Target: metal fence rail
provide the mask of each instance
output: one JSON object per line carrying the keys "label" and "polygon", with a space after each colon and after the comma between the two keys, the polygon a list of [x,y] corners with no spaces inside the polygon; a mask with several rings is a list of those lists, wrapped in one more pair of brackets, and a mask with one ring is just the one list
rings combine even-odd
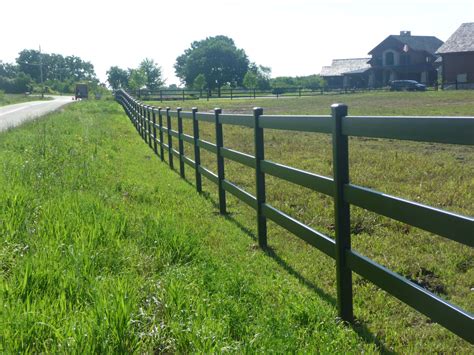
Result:
{"label": "metal fence rail", "polygon": [[[351,250],[350,220],[350,208],[351,204],[439,235],[474,248],[474,218],[452,213],[351,184],[349,180],[349,155],[348,136],[372,137],[468,145],[474,145],[474,117],[373,117],[347,116],[347,106],[340,104],[331,105],[332,114],[325,116],[284,116],[264,115],[262,108],[255,108],[252,115],[223,114],[219,108],[212,113],[199,113],[197,109],[188,112],[165,110],[141,103],[124,91],[118,90],[115,98],[121,104],[140,135],[162,160],[167,150],[169,167],[174,168],[174,156],[178,159],[180,176],[185,178],[185,164],[193,168],[197,191],[202,192],[202,175],[218,186],[219,208],[221,214],[226,214],[226,193],[231,193],[256,211],[259,245],[264,248],[267,244],[267,218],[336,260],[337,304],[340,317],[347,322],[353,320],[352,271],[360,275],[469,342],[474,343],[474,319],[472,314],[459,308],[404,277]],[[265,159],[264,130],[268,128],[332,134],[333,166],[334,176],[330,178],[276,163]],[[265,189],[265,174],[271,175],[333,197],[335,208],[335,240],[280,211],[266,202]],[[223,125],[239,125],[254,130],[255,152],[254,156],[227,148],[223,143]],[[255,169],[256,197],[225,178],[225,158]],[[214,144],[199,138],[199,121],[213,122],[215,126],[216,140]],[[200,164],[200,149],[216,154],[217,174],[211,171]],[[193,120],[193,137],[183,133],[183,119]],[[184,155],[184,142],[194,147],[194,160]],[[171,128],[171,117],[176,117],[178,122],[176,129]],[[174,147],[174,138],[178,144],[178,151]]]}

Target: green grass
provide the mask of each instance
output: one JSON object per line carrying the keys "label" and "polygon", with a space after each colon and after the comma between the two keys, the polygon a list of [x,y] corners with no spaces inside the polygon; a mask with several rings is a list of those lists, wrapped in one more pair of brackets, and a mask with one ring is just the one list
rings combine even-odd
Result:
{"label": "green grass", "polygon": [[194,106],[198,107],[203,112],[218,107],[238,113],[250,113],[253,107],[259,106],[264,108],[264,113],[269,114],[330,114],[330,105],[336,102],[341,102],[349,105],[349,114],[354,115],[444,115],[454,116],[461,115],[474,116],[474,91],[470,91],[440,91],[418,92],[373,92],[350,94],[332,94],[311,97],[268,99],[263,98],[251,99],[212,99],[208,101],[204,99],[198,100],[153,102],[156,106],[169,107],[181,106],[187,110]]}
{"label": "green grass", "polygon": [[[229,217],[219,217],[216,207],[216,187],[204,180],[204,195],[195,194],[192,171],[187,167],[188,184],[156,159],[150,149],[139,138],[117,104],[100,102],[80,102],[49,118],[33,122],[0,135],[0,161],[3,167],[0,177],[0,230],[4,241],[0,249],[0,297],[3,308],[0,314],[0,351],[5,352],[153,352],[253,352],[257,351],[346,352],[472,352],[472,346],[362,279],[355,276],[355,313],[359,320],[353,329],[336,322],[334,261],[269,222],[269,249],[263,253],[255,244],[255,213],[228,194]],[[382,191],[468,215],[473,215],[474,154],[473,148],[380,140],[351,139],[351,181]],[[473,312],[474,253],[466,247],[356,208],[352,209],[354,248],[380,263],[427,286],[455,304]],[[446,93],[370,94],[312,98],[185,102],[185,108],[198,105],[203,111],[219,105],[229,112],[247,112],[252,106],[263,106],[266,113],[327,113],[334,98],[349,103],[351,114],[472,114],[473,92]],[[317,134],[297,134],[268,130],[265,137],[267,158],[328,176],[332,174],[330,137]],[[268,177],[267,199],[270,203],[329,235],[333,235],[332,199]],[[224,145],[252,154],[253,148],[251,130],[224,126]],[[254,193],[254,171],[226,161],[226,177]],[[203,138],[213,141],[213,125],[201,123]],[[203,164],[215,171],[215,157],[202,152]],[[191,147],[186,145],[186,153],[193,158]],[[184,131],[192,134],[188,124]]]}
{"label": "green grass", "polygon": [[51,99],[46,97],[42,100],[40,96],[33,95],[29,95],[27,96],[23,94],[5,94],[1,92],[0,93],[0,106],[3,106],[7,105],[20,103],[32,101],[43,100],[48,100]]}
{"label": "green grass", "polygon": [[232,220],[217,216],[212,200],[197,194],[192,187],[158,161],[140,140],[117,103],[88,101],[68,106],[64,111],[0,134],[0,234],[2,238],[0,249],[0,353],[32,352],[71,353],[170,352],[247,352],[266,351],[376,352],[377,344],[362,327],[353,329],[337,322],[333,298],[313,284],[300,280],[278,256],[259,250],[252,238]]}
{"label": "green grass", "polygon": [[[469,216],[474,215],[474,147],[375,139],[350,138],[350,177],[352,182],[397,196]],[[354,249],[397,272],[411,279],[470,312],[474,312],[474,283],[474,252],[470,248],[356,207],[352,207],[352,229]],[[253,106],[261,106],[267,114],[328,114],[331,102],[346,102],[352,115],[474,115],[474,91],[454,92],[398,93],[372,93],[288,99],[226,100],[155,103],[163,107],[181,105],[187,111],[193,106],[199,107],[201,112],[221,106],[225,112],[250,113]],[[466,343],[376,288],[364,280],[355,278],[355,313],[364,324],[385,343],[394,348],[407,347],[413,351],[419,351],[418,345],[431,343],[432,349],[447,351],[471,349]],[[331,136],[326,135],[265,130],[265,146],[267,159],[327,176],[332,176]],[[267,202],[331,237],[334,233],[333,205],[331,198],[271,177],[267,177]],[[334,268],[333,261],[307,246],[271,222],[269,228],[269,242],[271,247],[300,277],[317,285],[334,297]],[[253,131],[245,128],[224,126],[224,145],[253,155]],[[226,178],[255,194],[255,180],[253,170],[226,160]],[[255,212],[228,194],[231,217],[255,235]],[[201,134],[204,139],[215,142],[213,124],[201,123]],[[202,152],[202,164],[216,172],[215,155]],[[214,201],[216,187],[205,180],[204,190],[209,191]],[[185,133],[193,134],[189,122],[185,120]],[[192,158],[192,147],[185,145],[185,153]],[[177,124],[175,119],[171,124],[176,130]]]}

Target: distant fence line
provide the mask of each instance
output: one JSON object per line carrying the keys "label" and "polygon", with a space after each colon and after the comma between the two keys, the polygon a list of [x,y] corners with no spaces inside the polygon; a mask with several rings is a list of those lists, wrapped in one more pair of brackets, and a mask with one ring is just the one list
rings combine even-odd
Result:
{"label": "distant fence line", "polygon": [[[124,91],[119,89],[114,96],[122,106],[141,137],[163,161],[166,153],[170,168],[174,169],[174,156],[178,160],[180,177],[185,178],[185,164],[192,168],[197,191],[202,192],[202,175],[218,186],[219,212],[226,215],[226,193],[232,194],[255,210],[259,245],[264,249],[267,245],[267,218],[274,222],[336,260],[337,307],[339,315],[344,321],[353,322],[352,271],[360,275],[469,342],[474,343],[474,318],[472,314],[450,303],[417,284],[358,253],[351,248],[350,217],[350,205],[354,205],[474,248],[474,219],[389,195],[349,183],[349,136],[381,138],[465,145],[474,145],[474,117],[403,117],[347,116],[347,105],[335,104],[331,106],[332,114],[323,116],[297,116],[265,115],[262,108],[256,108],[252,115],[225,114],[218,108],[212,113],[200,113],[196,108],[189,112],[158,108],[141,103]],[[324,133],[332,135],[333,167],[334,176],[330,178],[276,163],[265,159],[264,129]],[[266,202],[265,174],[271,175],[333,197],[335,208],[335,240],[291,217]],[[224,147],[223,125],[236,125],[252,129],[254,133],[254,156]],[[255,169],[256,192],[254,196],[225,178],[225,158]],[[201,121],[215,124],[216,142],[212,143],[201,139],[199,125]],[[201,148],[216,154],[217,174],[202,166],[200,156]],[[191,120],[193,127],[193,136],[183,133],[183,120]],[[184,143],[193,146],[194,160],[184,154]],[[177,126],[173,130],[171,118],[177,118]],[[175,150],[175,140],[179,144]]]}
{"label": "distant fence line", "polygon": [[266,90],[254,89],[242,89],[225,88],[210,90],[185,89],[164,89],[154,90],[142,89],[132,92],[136,97],[140,99],[157,101],[174,100],[206,99],[219,98],[237,99],[242,98],[246,98],[273,97],[277,98],[282,97],[298,97],[317,96],[332,93],[345,93],[354,92],[359,89],[327,89],[321,88],[317,89],[293,88],[275,88]]}
{"label": "distant fence line", "polygon": [[[301,97],[305,97],[327,95],[347,94],[380,91],[388,91],[388,88],[322,88],[313,90],[301,88],[276,88],[267,90],[251,89],[233,89],[221,88],[221,90],[205,90],[183,89],[169,89],[151,90],[143,89],[132,91],[132,94],[140,100],[153,101],[157,101],[178,100],[183,101],[187,100],[220,98],[235,99],[250,98],[253,99],[260,98]],[[438,90],[434,87],[427,89],[432,90]]]}
{"label": "distant fence line", "polygon": [[[322,87],[313,89],[298,87],[282,87],[280,88],[274,88],[266,90],[257,89],[233,88],[225,88],[210,90],[201,90],[182,88],[184,89],[162,89],[154,90],[142,89],[131,91],[131,94],[141,100],[152,101],[159,101],[176,100],[180,101],[200,99],[225,98],[230,99],[253,98],[253,99],[260,98],[301,97],[305,97],[327,95],[348,94],[370,92],[389,91],[390,87],[364,88],[349,87],[343,88]],[[446,82],[441,85],[427,86],[426,90],[431,91],[437,91],[438,89],[447,90],[465,90],[474,89],[474,84],[470,83]]]}

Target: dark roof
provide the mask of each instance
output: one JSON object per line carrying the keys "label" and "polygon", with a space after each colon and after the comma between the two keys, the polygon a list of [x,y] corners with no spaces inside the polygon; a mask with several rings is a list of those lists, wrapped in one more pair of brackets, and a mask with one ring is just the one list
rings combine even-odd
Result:
{"label": "dark roof", "polygon": [[369,67],[359,69],[346,72],[342,73],[345,74],[362,74],[370,70],[371,69],[370,65]]}
{"label": "dark roof", "polygon": [[370,68],[370,64],[368,64],[369,58],[348,58],[346,59],[334,59],[331,66],[323,66],[320,75],[325,77],[330,76],[341,76],[345,73]]}
{"label": "dark roof", "polygon": [[370,55],[374,51],[387,40],[391,39],[395,40],[399,42],[403,45],[407,45],[410,49],[418,51],[425,51],[431,54],[435,54],[436,50],[444,43],[436,37],[432,36],[423,36],[401,35],[390,35],[369,52]]}
{"label": "dark roof", "polygon": [[463,23],[449,38],[438,50],[437,53],[444,54],[442,53],[461,52],[467,52],[474,51],[474,22],[469,23]]}

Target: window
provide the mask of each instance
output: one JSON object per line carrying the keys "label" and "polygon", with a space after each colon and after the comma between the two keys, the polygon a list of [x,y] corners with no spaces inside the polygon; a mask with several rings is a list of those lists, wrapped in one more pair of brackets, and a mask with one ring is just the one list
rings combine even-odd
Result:
{"label": "window", "polygon": [[410,56],[407,54],[401,54],[400,57],[400,64],[403,65],[409,65],[410,63]]}
{"label": "window", "polygon": [[385,65],[389,66],[390,65],[394,65],[394,53],[392,52],[387,52],[385,55]]}

